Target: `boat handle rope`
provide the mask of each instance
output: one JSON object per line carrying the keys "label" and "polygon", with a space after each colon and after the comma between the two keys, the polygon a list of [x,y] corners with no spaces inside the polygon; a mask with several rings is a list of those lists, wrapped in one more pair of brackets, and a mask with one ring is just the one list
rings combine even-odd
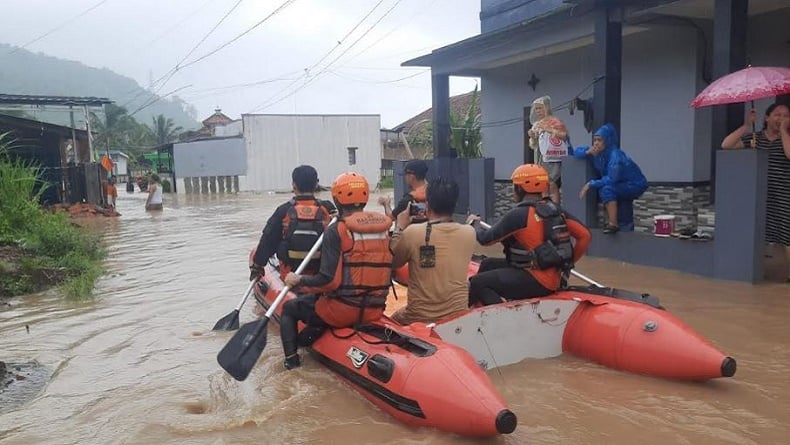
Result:
{"label": "boat handle rope", "polygon": [[480,333],[485,345],[499,375],[502,381],[506,386],[506,382],[494,355],[485,337],[485,335],[480,326],[477,327],[477,332]]}

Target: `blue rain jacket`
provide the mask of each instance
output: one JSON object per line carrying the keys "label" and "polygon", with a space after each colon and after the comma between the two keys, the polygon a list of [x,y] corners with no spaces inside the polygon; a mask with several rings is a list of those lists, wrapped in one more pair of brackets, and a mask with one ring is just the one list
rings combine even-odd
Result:
{"label": "blue rain jacket", "polygon": [[620,147],[616,130],[611,124],[605,124],[596,131],[594,135],[602,137],[605,143],[605,149],[596,156],[588,156],[585,152],[591,147],[587,146],[574,148],[573,156],[577,158],[590,158],[595,168],[602,178],[589,181],[590,187],[595,189],[606,188],[613,188],[618,189],[624,186],[640,195],[647,189],[648,183],[640,168]]}

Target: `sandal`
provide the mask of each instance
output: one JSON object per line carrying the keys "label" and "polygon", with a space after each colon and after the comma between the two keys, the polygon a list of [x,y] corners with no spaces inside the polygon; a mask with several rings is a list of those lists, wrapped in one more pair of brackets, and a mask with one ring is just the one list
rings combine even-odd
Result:
{"label": "sandal", "polygon": [[693,234],[690,238],[695,241],[709,241],[713,239],[713,237],[709,234],[702,232],[698,231]]}
{"label": "sandal", "polygon": [[678,233],[678,238],[681,239],[690,239],[697,231],[696,229],[686,227],[688,228],[681,229]]}
{"label": "sandal", "polygon": [[620,227],[608,224],[603,228],[603,233],[606,234],[614,234],[619,231],[619,228]]}

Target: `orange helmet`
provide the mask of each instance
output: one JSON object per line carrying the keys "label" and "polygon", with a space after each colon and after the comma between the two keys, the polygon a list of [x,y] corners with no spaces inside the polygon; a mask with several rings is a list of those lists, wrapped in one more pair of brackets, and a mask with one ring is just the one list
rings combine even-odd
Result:
{"label": "orange helmet", "polygon": [[346,172],[338,176],[332,185],[331,190],[334,200],[340,205],[364,205],[368,202],[369,194],[369,185],[364,176],[353,172]]}
{"label": "orange helmet", "polygon": [[523,164],[516,168],[513,172],[511,176],[512,183],[521,187],[525,192],[534,194],[547,192],[549,187],[549,177],[547,171],[541,166],[534,164]]}

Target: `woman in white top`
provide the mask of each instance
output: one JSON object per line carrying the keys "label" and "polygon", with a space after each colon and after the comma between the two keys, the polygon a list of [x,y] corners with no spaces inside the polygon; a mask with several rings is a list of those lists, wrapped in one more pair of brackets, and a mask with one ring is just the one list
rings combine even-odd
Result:
{"label": "woman in white top", "polygon": [[146,211],[153,210],[163,210],[163,198],[162,191],[161,187],[159,183],[160,179],[157,174],[151,174],[148,189],[148,195],[145,206]]}

